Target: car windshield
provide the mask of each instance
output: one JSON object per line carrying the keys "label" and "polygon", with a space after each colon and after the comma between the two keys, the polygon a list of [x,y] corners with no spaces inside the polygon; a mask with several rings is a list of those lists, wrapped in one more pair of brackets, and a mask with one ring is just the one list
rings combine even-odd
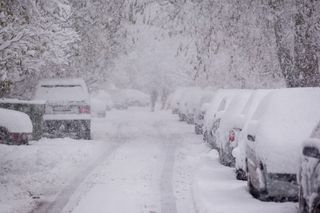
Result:
{"label": "car windshield", "polygon": [[41,85],[38,90],[36,94],[36,99],[43,99],[48,101],[50,102],[69,101],[67,102],[74,101],[82,101],[86,100],[86,94],[84,90],[81,85]]}

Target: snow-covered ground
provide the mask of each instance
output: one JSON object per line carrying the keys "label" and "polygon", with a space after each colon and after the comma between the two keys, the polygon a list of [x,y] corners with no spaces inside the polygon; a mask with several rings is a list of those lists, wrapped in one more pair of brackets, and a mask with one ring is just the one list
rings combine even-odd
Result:
{"label": "snow-covered ground", "polygon": [[194,135],[192,126],[179,122],[178,118],[168,112],[160,111],[153,113],[149,112],[147,108],[133,108],[128,111],[114,111],[108,112],[106,118],[98,118],[93,120],[93,141],[76,141],[69,139],[44,139],[38,142],[32,142],[30,146],[0,146],[0,212],[65,212],[84,213],[88,212],[129,213],[196,213],[261,212],[290,213],[297,212],[297,203],[266,203],[256,200],[250,196],[246,189],[245,182],[235,180],[233,170],[222,166],[218,163],[217,154],[209,149],[202,141],[201,136]]}

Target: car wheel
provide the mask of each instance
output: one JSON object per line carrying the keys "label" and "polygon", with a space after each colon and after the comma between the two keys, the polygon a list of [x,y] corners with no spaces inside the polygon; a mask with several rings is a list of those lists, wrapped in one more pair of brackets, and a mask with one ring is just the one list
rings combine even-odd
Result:
{"label": "car wheel", "polygon": [[9,143],[9,134],[6,128],[2,127],[0,127],[0,143],[5,144]]}
{"label": "car wheel", "polygon": [[237,180],[241,180],[246,181],[247,180],[247,176],[246,172],[242,169],[236,169],[236,178]]}

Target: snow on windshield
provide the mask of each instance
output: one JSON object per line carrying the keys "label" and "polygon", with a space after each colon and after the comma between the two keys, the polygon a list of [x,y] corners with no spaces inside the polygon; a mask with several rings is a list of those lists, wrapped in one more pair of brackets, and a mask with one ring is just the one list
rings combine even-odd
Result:
{"label": "snow on windshield", "polygon": [[84,88],[83,89],[81,85],[41,85],[36,94],[35,98],[38,99],[43,99],[48,101],[50,102],[69,101],[67,102],[74,101],[85,101],[87,98]]}

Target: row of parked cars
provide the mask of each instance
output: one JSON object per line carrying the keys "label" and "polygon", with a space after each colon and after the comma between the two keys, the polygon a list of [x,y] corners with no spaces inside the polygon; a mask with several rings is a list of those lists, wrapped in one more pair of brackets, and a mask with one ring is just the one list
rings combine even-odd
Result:
{"label": "row of parked cars", "polygon": [[30,139],[40,139],[42,136],[51,138],[56,137],[69,137],[77,139],[91,139],[91,111],[90,98],[86,84],[82,79],[55,79],[51,80],[43,80],[38,83],[33,100],[0,99],[0,143],[7,144],[27,144]]}
{"label": "row of parked cars", "polygon": [[40,80],[37,86],[32,100],[0,99],[0,143],[5,144],[13,144],[18,145],[23,144],[27,144],[30,139],[37,140],[43,137],[54,138],[69,137],[75,139],[91,139],[91,116],[105,117],[107,111],[112,108],[119,109],[126,109],[133,106],[145,106],[149,105],[149,96],[141,91],[130,89],[117,89],[99,90],[89,94],[87,86],[83,79],[51,79],[49,80]]}
{"label": "row of parked cars", "polygon": [[180,120],[195,125],[195,134],[202,134],[205,142],[218,151],[221,164],[235,168],[235,177],[240,180],[246,180],[249,192],[255,197],[264,201],[299,201],[300,212],[320,212],[320,100],[320,88],[290,88],[266,90],[224,89],[217,90],[189,87],[178,89],[169,97],[168,106],[174,114],[178,114]]}

